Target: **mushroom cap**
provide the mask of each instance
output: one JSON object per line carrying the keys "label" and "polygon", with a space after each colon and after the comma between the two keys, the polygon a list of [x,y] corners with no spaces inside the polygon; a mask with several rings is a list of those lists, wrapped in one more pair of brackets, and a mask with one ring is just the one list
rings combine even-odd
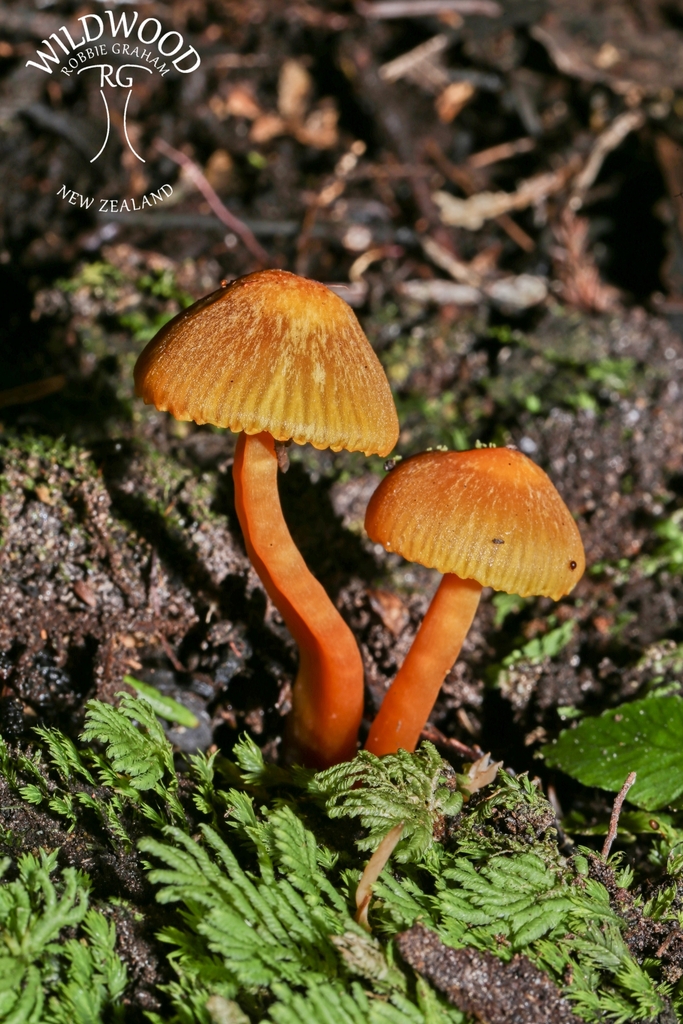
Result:
{"label": "mushroom cap", "polygon": [[571,591],[585,570],[585,555],[579,531],[567,507],[545,472],[522,453],[510,448],[483,448],[464,452],[426,452],[402,462],[386,476],[369,501],[365,524],[370,539],[414,562],[519,596],[548,596],[557,600]]}
{"label": "mushroom cap", "polygon": [[398,439],[398,419],[387,378],[352,309],[326,286],[281,270],[268,270],[244,276],[195,303],[164,326],[142,352],[135,367],[136,393],[149,403],[179,419],[212,424],[253,435],[265,431],[280,441],[310,442],[314,447],[387,455]]}

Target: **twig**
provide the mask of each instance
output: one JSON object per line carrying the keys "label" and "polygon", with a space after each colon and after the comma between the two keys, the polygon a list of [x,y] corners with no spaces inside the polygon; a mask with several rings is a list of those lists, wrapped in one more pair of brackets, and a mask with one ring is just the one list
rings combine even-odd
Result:
{"label": "twig", "polygon": [[[476,190],[471,176],[468,172],[471,166],[474,170],[474,165],[468,161],[469,167],[463,168],[453,164],[449,161],[434,139],[428,139],[425,144],[425,151],[444,175],[460,187],[468,197],[474,194]],[[516,244],[526,252],[532,252],[535,248],[535,241],[507,214],[502,214],[494,218],[496,222]],[[494,147],[491,149],[474,155],[472,160],[477,156],[481,157],[495,150],[503,147]],[[486,164],[478,164],[479,168]]]}
{"label": "twig", "polygon": [[479,231],[486,221],[515,210],[521,210],[539,203],[551,195],[561,191],[577,170],[581,160],[572,156],[565,165],[556,170],[538,174],[519,183],[517,189],[511,193],[500,191],[494,192],[484,191],[471,195],[465,200],[459,199],[448,193],[439,191],[434,194],[434,201],[439,205],[442,222],[472,231]]}
{"label": "twig", "polygon": [[478,745],[471,747],[464,743],[452,737],[448,737],[444,734],[433,724],[428,722],[425,725],[420,735],[420,740],[426,740],[433,743],[450,748],[461,756],[476,761],[484,754]]}
{"label": "twig", "polygon": [[423,249],[428,258],[438,266],[452,276],[457,282],[469,285],[476,288],[480,287],[482,280],[481,276],[471,269],[468,264],[457,258],[430,236],[426,235],[421,240]]}
{"label": "twig", "polygon": [[435,173],[433,167],[422,164],[411,165],[395,164],[381,164],[377,165],[367,164],[358,169],[349,176],[349,181],[355,182],[378,178],[409,178],[417,176],[432,177]]}
{"label": "twig", "polygon": [[503,13],[501,5],[493,0],[377,0],[370,2],[363,0],[356,0],[356,12],[365,18],[386,19],[420,17],[454,12],[463,15],[475,15],[487,17],[500,17]]}
{"label": "twig", "polygon": [[16,387],[0,391],[0,408],[35,401],[62,389],[66,383],[66,375],[60,374],[39,381],[33,382]]}
{"label": "twig", "polygon": [[562,821],[564,816],[562,808],[554,786],[550,782],[547,786],[547,797],[555,816],[554,824],[557,834],[558,846],[563,853],[569,853],[573,851],[575,847],[575,842],[565,831],[562,825]]}
{"label": "twig", "polygon": [[[398,82],[400,78],[410,77],[421,70],[426,63],[430,62],[450,44],[451,40],[441,32],[438,36],[433,36],[424,43],[421,43],[413,49],[394,58],[380,68],[378,73],[383,82]],[[445,80],[445,85],[449,84],[450,78],[443,69],[442,74]]]}
{"label": "twig", "polygon": [[176,672],[187,673],[187,670],[177,657],[165,635],[159,631],[158,634],[160,641],[166,655]]}
{"label": "twig", "polygon": [[325,282],[326,287],[337,295],[353,308],[358,308],[365,304],[368,292],[368,285],[366,281],[362,279],[348,283],[342,282]]}
{"label": "twig", "polygon": [[635,782],[637,777],[636,772],[631,772],[627,777],[621,789],[615,799],[611,816],[609,828],[602,850],[602,856],[605,860],[609,855],[613,843],[617,833],[619,818],[624,801],[628,792]]}
{"label": "twig", "polygon": [[[142,212],[131,212],[125,219],[126,226],[147,228],[158,231],[175,230],[198,230],[225,233],[225,223],[213,215],[170,213],[161,213],[156,210],[152,213]],[[270,221],[258,219],[245,219],[242,223],[255,235],[263,237],[272,237],[280,235],[289,236],[296,235],[299,229],[299,222],[295,220]],[[97,221],[102,224],[121,223],[120,214],[102,213],[97,215]]]}
{"label": "twig", "polygon": [[216,216],[233,232],[238,236],[251,254],[264,266],[270,266],[273,262],[268,254],[258,242],[251,230],[224,205],[215,191],[206,178],[199,166],[181,151],[176,149],[158,137],[153,144],[158,151],[182,167],[186,175],[201,193]]}
{"label": "twig", "polygon": [[655,955],[660,959],[664,953],[675,938],[683,938],[683,932],[680,928],[675,926],[670,932],[656,951]]}
{"label": "twig", "polygon": [[400,822],[390,830],[382,840],[370,859],[363,872],[356,891],[356,901],[357,911],[355,917],[356,922],[366,930],[371,931],[368,919],[368,912],[370,900],[372,896],[372,888],[385,866],[402,835],[404,823]]}
{"label": "twig", "polygon": [[398,294],[420,304],[434,303],[440,306],[476,306],[482,301],[482,292],[473,286],[439,278],[431,279],[412,279],[396,282],[395,289]]}
{"label": "twig", "polygon": [[389,258],[397,259],[403,256],[405,251],[402,246],[388,245],[373,248],[368,250],[360,255],[353,263],[349,269],[348,275],[351,282],[357,282],[363,280],[363,275],[372,263],[382,259]]}
{"label": "twig", "polygon": [[572,195],[569,202],[570,207],[575,211],[581,208],[584,196],[596,179],[608,154],[618,147],[628,134],[642,127],[645,121],[645,116],[642,110],[626,111],[617,117],[597,138],[586,163],[575,179]]}
{"label": "twig", "polygon": [[[225,233],[225,225],[212,214],[165,214],[155,211],[154,213],[132,212],[125,217],[125,227],[148,229],[150,233],[174,230],[187,230]],[[284,236],[290,238],[299,234],[302,224],[294,220],[273,221],[257,220],[244,220],[256,236],[267,237]],[[398,177],[409,177],[418,172],[424,176],[434,175],[434,169],[420,167],[416,169],[399,167],[394,175],[390,168],[385,175],[379,168],[377,174],[370,171],[350,176],[349,181],[364,180],[370,177],[382,182],[385,178]],[[339,242],[345,228],[335,223],[323,222],[314,224],[311,234],[313,238],[328,241]],[[373,238],[380,244],[393,244],[397,231],[389,224],[379,221],[373,228]],[[119,214],[103,213],[97,215],[97,222],[102,225],[115,223],[120,229],[123,223]],[[416,237],[411,229],[404,226],[399,229],[401,241],[412,245]]]}
{"label": "twig", "polygon": [[467,160],[468,168],[479,169],[520,154],[528,153],[536,147],[536,140],[528,136],[487,148],[471,155]]}
{"label": "twig", "polygon": [[434,138],[427,138],[424,142],[424,150],[427,156],[431,159],[442,174],[469,195],[473,194],[476,190],[473,178],[469,168],[465,168],[452,163],[446,156]]}

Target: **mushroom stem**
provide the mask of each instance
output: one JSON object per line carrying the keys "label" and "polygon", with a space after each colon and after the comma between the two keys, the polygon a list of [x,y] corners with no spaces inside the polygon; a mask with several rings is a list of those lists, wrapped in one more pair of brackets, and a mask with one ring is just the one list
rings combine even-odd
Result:
{"label": "mushroom stem", "polygon": [[233,468],[236,508],[250,560],[299,647],[299,668],[293,691],[293,707],[288,728],[291,758],[312,767],[327,767],[352,758],[357,750],[357,735],[363,713],[363,665],[355,638],[321,585],[311,573],[293,541],[282,514],[277,484],[278,462],[273,437],[264,432],[253,435],[241,434],[237,444]]}
{"label": "mushroom stem", "polygon": [[458,656],[477,609],[482,588],[478,582],[449,573],[444,576],[420,626],[414,641],[401,667],[387,693],[371,728],[365,748],[376,755],[394,753],[401,747],[410,752],[414,751],[421,732],[433,707],[445,678]]}

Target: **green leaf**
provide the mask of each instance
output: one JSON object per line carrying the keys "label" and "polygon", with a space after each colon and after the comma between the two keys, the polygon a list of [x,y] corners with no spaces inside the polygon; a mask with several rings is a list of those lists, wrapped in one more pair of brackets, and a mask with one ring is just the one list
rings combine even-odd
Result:
{"label": "green leaf", "polygon": [[124,675],[124,682],[134,688],[138,694],[146,699],[158,716],[187,728],[193,729],[198,726],[199,720],[189,709],[172,698],[164,695],[156,688],[129,675]]}
{"label": "green leaf", "polygon": [[520,649],[515,650],[502,661],[503,667],[509,667],[520,661],[529,662],[533,664],[538,664],[546,658],[554,658],[569,644],[574,634],[576,622],[572,619],[568,619],[565,623],[543,635],[532,639]]}
{"label": "green leaf", "polygon": [[656,810],[672,804],[683,792],[683,699],[677,696],[641,700],[612,709],[597,718],[583,719],[576,728],[563,731],[557,741],[543,747],[542,752],[549,766],[561,769],[584,784],[618,792],[627,775],[634,770],[637,774],[637,781],[629,791],[628,801],[646,810]]}

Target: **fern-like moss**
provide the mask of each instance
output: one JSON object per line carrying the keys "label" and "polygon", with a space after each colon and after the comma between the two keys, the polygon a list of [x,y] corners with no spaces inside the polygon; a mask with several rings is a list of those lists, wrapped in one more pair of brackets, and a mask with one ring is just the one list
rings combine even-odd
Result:
{"label": "fern-like moss", "polygon": [[[530,779],[501,773],[495,782],[470,798],[458,789],[458,777],[432,746],[380,759],[363,752],[350,763],[319,773],[268,766],[251,740],[241,740],[231,761],[216,755],[195,755],[179,777],[171,748],[147,701],[126,696],[118,708],[91,701],[81,742],[76,745],[56,730],[38,729],[29,749],[0,748],[0,772],[17,797],[72,827],[95,826],[114,854],[139,849],[157,901],[165,907],[165,922],[157,937],[175,979],[158,987],[159,1009],[145,1013],[152,1024],[362,1024],[465,1024],[465,1016],[399,958],[393,937],[418,921],[435,931],[446,945],[487,950],[507,962],[520,952],[548,974],[572,1001],[577,1015],[588,1022],[644,1020],[683,1009],[679,988],[663,977],[657,958],[638,962],[627,944],[630,921],[613,892],[624,893],[630,910],[670,928],[678,927],[675,885],[643,904],[629,890],[633,878],[599,862],[612,881],[607,888],[590,850],[564,856],[557,847],[552,810]],[[58,850],[7,858],[0,890],[0,1021],[95,1024],[125,1019],[130,991],[108,904],[91,900],[87,875],[70,868],[58,869]],[[403,840],[375,886],[369,914],[372,936],[353,921],[355,889],[370,851],[397,822],[404,822]]]}
{"label": "fern-like moss", "polygon": [[[8,1024],[89,1024],[100,1021],[124,1021],[124,1009],[121,999],[127,983],[127,972],[115,949],[115,928],[100,911],[89,907],[89,886],[87,876],[71,867],[57,872],[57,851],[49,853],[43,850],[37,857],[27,853],[19,857],[14,868],[15,878],[0,885],[0,1019]],[[0,875],[7,877],[12,865],[7,857],[0,865]]]}

